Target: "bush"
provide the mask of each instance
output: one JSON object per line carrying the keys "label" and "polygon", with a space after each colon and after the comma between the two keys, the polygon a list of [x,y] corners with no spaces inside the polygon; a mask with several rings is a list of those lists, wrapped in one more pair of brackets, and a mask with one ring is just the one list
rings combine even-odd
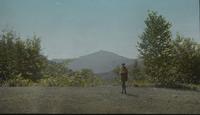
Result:
{"label": "bush", "polygon": [[15,82],[12,80],[17,80],[15,79],[11,78],[20,74],[22,75],[22,77],[33,80],[36,80],[40,78],[42,69],[44,69],[46,62],[46,57],[45,57],[40,53],[41,49],[40,44],[40,39],[35,36],[33,36],[33,39],[29,39],[23,40],[21,37],[16,35],[15,32],[11,31],[7,31],[9,32],[2,32],[0,35],[0,76],[2,80],[6,80],[13,79],[9,82]]}
{"label": "bush", "polygon": [[58,77],[46,77],[42,79],[39,80],[39,85],[44,86],[52,87],[53,86],[59,86],[60,87],[65,86],[69,86],[70,85],[70,81],[68,76],[60,76]]}
{"label": "bush", "polygon": [[33,85],[33,81],[29,79],[25,79],[19,75],[15,77],[12,78],[14,79],[11,79],[7,80],[2,83],[2,86],[9,86],[13,87],[18,86],[22,87],[27,86],[32,86]]}
{"label": "bush", "polygon": [[67,86],[74,86],[83,87],[90,86],[94,86],[102,84],[102,80],[93,74],[92,71],[84,70],[80,70],[82,71],[77,71],[75,72],[71,75],[64,74],[59,76],[50,76],[46,75],[41,79],[37,82],[40,84],[38,85],[51,87],[56,86],[60,87]]}
{"label": "bush", "polygon": [[200,71],[199,73],[200,65],[200,46],[190,38],[186,38],[179,35],[178,34],[176,38],[173,42],[174,48],[174,56],[173,60],[175,64],[174,66],[177,70],[177,72],[178,80],[182,83],[196,83],[196,84],[200,83]]}

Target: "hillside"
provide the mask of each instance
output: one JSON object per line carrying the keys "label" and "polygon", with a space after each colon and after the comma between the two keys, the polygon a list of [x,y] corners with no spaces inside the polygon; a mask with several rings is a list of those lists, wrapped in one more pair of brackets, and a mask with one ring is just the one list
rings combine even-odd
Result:
{"label": "hillside", "polygon": [[112,71],[116,66],[120,66],[122,62],[123,63],[127,63],[125,64],[129,65],[134,63],[134,59],[130,59],[119,55],[111,52],[101,50],[101,51],[96,52],[88,55],[82,56],[76,59],[75,59],[69,63],[68,67],[72,69],[73,70],[79,70],[85,68],[93,70],[94,73],[104,73]]}
{"label": "hillside", "polygon": [[48,60],[50,61],[61,64],[65,64],[63,65],[68,66],[68,64],[74,60],[76,59],[58,59],[54,58],[56,59]]}

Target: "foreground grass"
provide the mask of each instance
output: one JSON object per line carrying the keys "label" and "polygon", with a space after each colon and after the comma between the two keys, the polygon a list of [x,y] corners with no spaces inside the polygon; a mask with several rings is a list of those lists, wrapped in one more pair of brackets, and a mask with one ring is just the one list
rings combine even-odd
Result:
{"label": "foreground grass", "polygon": [[112,86],[106,85],[108,86],[89,87],[85,88],[75,87],[8,87],[0,88],[0,113],[200,113],[200,92],[196,91],[187,91],[167,89],[162,88],[134,87],[128,87],[127,91],[128,91],[127,95],[121,94],[121,86]]}
{"label": "foreground grass", "polygon": [[[145,80],[128,80],[126,84],[128,85],[126,86],[133,87],[150,87],[165,88],[171,89],[182,90],[192,90],[196,91],[200,90],[200,84],[176,84],[172,86],[170,86],[156,85],[155,83]],[[121,81],[119,80],[115,80],[110,83],[114,86],[118,86],[121,85]],[[109,84],[108,82],[107,84]]]}

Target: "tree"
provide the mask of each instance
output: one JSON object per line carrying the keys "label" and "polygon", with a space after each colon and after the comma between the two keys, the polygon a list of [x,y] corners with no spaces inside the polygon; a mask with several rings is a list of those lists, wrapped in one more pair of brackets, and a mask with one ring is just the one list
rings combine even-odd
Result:
{"label": "tree", "polygon": [[63,75],[73,74],[73,71],[71,71],[64,65],[66,64],[58,63],[57,63],[53,61],[48,61],[46,67],[43,71],[43,74],[47,76],[56,77],[61,77]]}
{"label": "tree", "polygon": [[4,80],[12,79],[14,77],[19,75],[25,78],[27,78],[33,80],[39,79],[41,77],[41,73],[42,69],[44,69],[46,61],[46,57],[45,57],[39,52],[41,51],[40,44],[40,39],[35,36],[34,35],[33,39],[29,39],[23,40],[12,31],[4,32],[2,32],[0,36],[0,77]]}
{"label": "tree", "polygon": [[15,59],[16,53],[14,45],[14,41],[15,33],[12,31],[4,33],[3,32],[0,36],[0,77],[4,80],[6,80],[10,78],[15,72],[16,71],[13,71],[15,67]]}
{"label": "tree", "polygon": [[173,42],[174,50],[174,63],[176,63],[176,64],[178,79],[180,81],[183,83],[200,83],[200,71],[199,73],[200,67],[200,48],[199,44],[198,44],[191,38],[186,38],[177,34],[176,38]]}
{"label": "tree", "polygon": [[171,24],[171,23],[166,20],[162,15],[158,15],[157,12],[152,11],[148,11],[148,16],[145,21],[146,27],[144,31],[140,37],[138,38],[142,41],[138,42],[138,50],[141,56],[144,60],[145,69],[145,73],[149,76],[151,80],[158,84],[165,85],[172,85],[176,82],[176,78],[174,73],[176,72],[174,68],[173,63],[171,59],[173,57],[172,53],[173,47],[172,42],[171,44],[172,37],[170,29],[172,25]]}

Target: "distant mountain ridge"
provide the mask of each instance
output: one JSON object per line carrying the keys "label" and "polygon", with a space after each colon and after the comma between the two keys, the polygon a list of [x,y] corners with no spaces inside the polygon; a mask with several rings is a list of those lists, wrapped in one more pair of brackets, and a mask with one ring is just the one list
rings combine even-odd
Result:
{"label": "distant mountain ridge", "polygon": [[101,50],[100,51],[83,56],[80,56],[80,57],[70,61],[68,65],[68,69],[69,68],[73,70],[80,70],[86,68],[84,69],[89,69],[93,70],[94,73],[104,73],[112,71],[116,66],[120,66],[122,62],[123,63],[127,63],[125,64],[130,65],[134,63],[135,61],[134,59],[130,59],[119,55],[112,52]]}
{"label": "distant mountain ridge", "polygon": [[68,66],[68,64],[74,60],[75,60],[75,58],[73,59],[52,59],[51,61],[56,63],[63,64],[66,66]]}

